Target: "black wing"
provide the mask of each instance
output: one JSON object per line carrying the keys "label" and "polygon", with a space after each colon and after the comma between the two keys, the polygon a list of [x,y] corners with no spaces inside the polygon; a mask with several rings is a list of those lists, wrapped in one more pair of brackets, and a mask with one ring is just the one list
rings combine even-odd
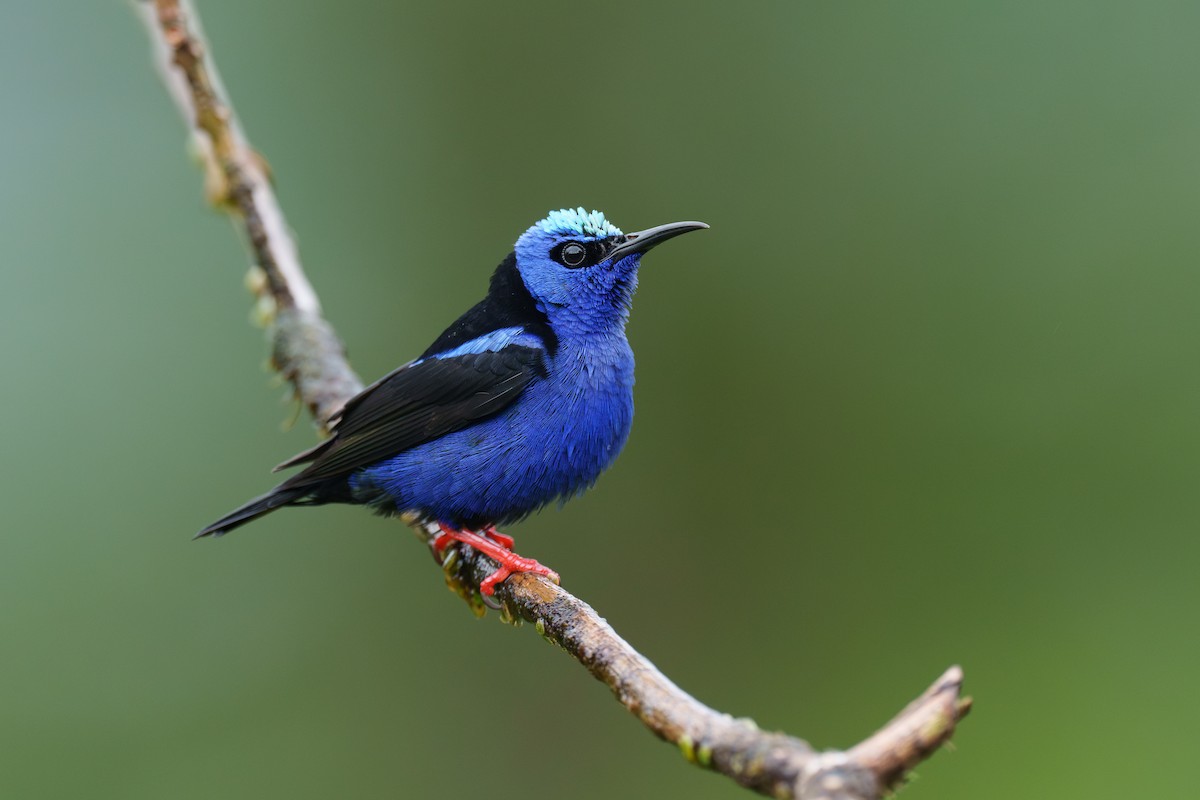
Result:
{"label": "black wing", "polygon": [[337,416],[332,438],[284,463],[281,467],[312,461],[311,465],[282,484],[286,487],[309,486],[350,474],[393,455],[468,426],[494,414],[512,404],[534,378],[546,375],[545,351],[537,347],[511,345],[500,350],[445,358],[432,358],[401,367],[351,399]]}

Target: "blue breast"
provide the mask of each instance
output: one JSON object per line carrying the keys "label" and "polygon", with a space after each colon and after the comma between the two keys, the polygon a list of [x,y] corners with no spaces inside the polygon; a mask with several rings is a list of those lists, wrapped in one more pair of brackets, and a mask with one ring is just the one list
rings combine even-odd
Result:
{"label": "blue breast", "polygon": [[563,341],[549,361],[548,376],[534,379],[518,400],[497,415],[472,426],[418,446],[358,473],[350,482],[357,492],[381,492],[398,510],[415,512],[428,519],[466,527],[513,522],[557,499],[566,499],[587,489],[613,461],[628,438],[633,414],[634,359],[624,333],[615,333]]}

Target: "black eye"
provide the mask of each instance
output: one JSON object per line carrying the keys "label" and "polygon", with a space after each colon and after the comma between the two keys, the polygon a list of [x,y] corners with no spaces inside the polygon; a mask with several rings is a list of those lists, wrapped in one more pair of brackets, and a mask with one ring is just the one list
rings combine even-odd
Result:
{"label": "black eye", "polygon": [[568,240],[556,245],[550,252],[550,257],[559,264],[571,269],[577,269],[591,267],[603,261],[616,245],[615,241],[609,240],[582,242]]}
{"label": "black eye", "polygon": [[572,267],[578,267],[582,265],[587,256],[587,250],[582,244],[575,242],[568,242],[563,245],[560,251],[559,256],[561,261],[565,266]]}

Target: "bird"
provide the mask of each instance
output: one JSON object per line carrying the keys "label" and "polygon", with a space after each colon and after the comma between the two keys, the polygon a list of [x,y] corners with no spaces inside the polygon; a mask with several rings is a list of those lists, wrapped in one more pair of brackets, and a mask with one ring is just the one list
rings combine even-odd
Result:
{"label": "bird", "polygon": [[421,355],[367,387],[332,416],[329,438],[275,467],[275,471],[307,464],[302,470],[199,531],[195,538],[219,536],[281,507],[344,503],[365,505],[382,514],[435,526],[439,532],[431,544],[439,555],[453,540],[471,546],[496,561],[499,568],[479,585],[485,596],[512,573],[531,572],[559,581],[556,572],[512,551],[513,539],[497,531],[556,501],[561,503],[587,490],[612,463],[628,439],[633,416],[634,356],[625,332],[642,257],[654,246],[682,234],[708,228],[705,223],[685,220],[624,234],[600,212],[579,207],[553,211],[525,231],[492,274],[487,295],[444,330]]}

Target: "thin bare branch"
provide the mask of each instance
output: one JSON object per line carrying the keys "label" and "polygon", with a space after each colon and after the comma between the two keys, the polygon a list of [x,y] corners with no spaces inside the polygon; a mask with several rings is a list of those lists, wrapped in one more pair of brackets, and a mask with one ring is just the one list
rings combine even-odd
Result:
{"label": "thin bare branch", "polygon": [[[847,751],[818,752],[800,738],[759,730],[752,722],[715,711],[685,693],[616,633],[589,605],[539,575],[517,574],[501,584],[497,591],[507,617],[532,622],[543,637],[563,648],[613,691],[618,700],[659,737],[674,744],[689,761],[728,776],[745,787],[772,797],[805,800],[874,800],[903,780],[905,773],[946,743],[971,703],[961,697],[962,671],[954,666],[878,733]],[[363,386],[346,361],[341,344],[321,313],[317,297],[304,273],[262,160],[248,145],[220,83],[195,12],[187,0],[136,0],[135,4],[154,43],[158,66],[173,98],[193,132],[205,163],[209,199],[239,220],[262,276],[253,286],[273,331],[275,367],[290,380],[320,426]],[[478,584],[495,570],[495,564],[469,548],[453,550],[443,565],[449,585],[481,612]],[[435,531],[416,525],[417,534],[429,544]]]}
{"label": "thin bare branch", "polygon": [[345,359],[341,343],[322,316],[319,301],[301,266],[297,249],[269,180],[265,161],[249,146],[227,98],[199,27],[199,19],[187,0],[136,0],[135,7],[151,35],[157,67],[171,95],[192,132],[193,142],[205,165],[206,195],[214,206],[230,211],[241,226],[257,265],[251,284],[259,300],[260,317],[272,327],[274,365],[293,385],[320,425],[363,386]]}

